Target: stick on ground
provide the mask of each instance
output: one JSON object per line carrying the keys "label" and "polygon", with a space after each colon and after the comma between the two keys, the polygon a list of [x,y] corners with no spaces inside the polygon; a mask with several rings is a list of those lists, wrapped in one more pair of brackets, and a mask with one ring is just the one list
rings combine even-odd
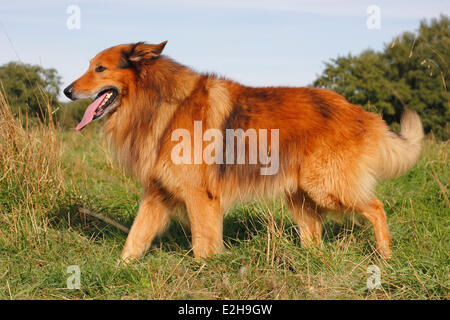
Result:
{"label": "stick on ground", "polygon": [[79,208],[79,212],[82,214],[84,214],[92,216],[96,218],[117,228],[125,233],[129,233],[129,228],[128,228],[117,222],[99,213],[97,213],[85,208]]}

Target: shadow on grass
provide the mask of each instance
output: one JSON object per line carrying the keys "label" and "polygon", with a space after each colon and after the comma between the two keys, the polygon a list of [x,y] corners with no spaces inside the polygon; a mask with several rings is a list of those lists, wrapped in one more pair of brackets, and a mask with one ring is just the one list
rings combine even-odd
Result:
{"label": "shadow on grass", "polygon": [[[85,215],[79,212],[80,207],[86,206],[75,198],[60,205],[51,218],[51,222],[54,227],[61,228],[69,228],[78,232],[89,239],[113,239],[125,242],[127,234],[119,230],[115,227],[97,218]],[[262,215],[255,212],[248,211],[244,212],[238,209],[232,211],[224,217],[223,234],[225,245],[229,247],[241,246],[243,241],[252,241],[253,238],[267,235],[269,231],[267,220]],[[158,248],[165,252],[176,251],[187,251],[191,250],[191,236],[190,227],[174,219],[165,233],[153,241],[152,248]],[[336,243],[340,238],[345,237],[354,232],[360,233],[361,228],[350,223],[341,224],[331,221],[327,221],[324,226],[323,239],[324,243]],[[297,225],[290,219],[282,218],[278,215],[272,218],[274,225],[280,230],[282,230],[282,235],[300,247],[301,243]],[[130,217],[127,221],[117,221],[127,227],[131,227],[132,221],[134,217]],[[114,220],[116,218],[105,212],[100,212],[104,215]]]}
{"label": "shadow on grass", "polygon": [[[223,236],[226,247],[236,247],[241,246],[244,241],[251,241],[257,237],[265,237],[269,231],[267,222],[258,213],[250,214],[230,214],[225,216],[223,228]],[[183,250],[191,250],[191,238],[190,227],[177,221],[172,221],[169,228],[162,236],[155,240],[152,246],[160,248],[164,251]],[[327,220],[324,226],[323,239],[323,243],[335,243],[340,239],[346,237],[352,233],[361,233],[363,228],[356,226],[350,222],[346,222],[342,224]],[[290,219],[281,219],[281,217],[275,217],[274,222],[282,231],[282,235],[299,247],[301,246],[300,236],[298,232],[298,226]]]}

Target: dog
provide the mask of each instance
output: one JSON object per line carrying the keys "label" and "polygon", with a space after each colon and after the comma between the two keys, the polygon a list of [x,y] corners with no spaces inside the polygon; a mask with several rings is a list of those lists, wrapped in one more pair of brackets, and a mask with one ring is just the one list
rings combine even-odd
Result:
{"label": "dog", "polygon": [[[392,132],[380,116],[353,105],[340,95],[328,90],[303,87],[251,87],[211,74],[201,74],[161,54],[167,41],[158,44],[134,43],[115,46],[101,52],[92,59],[88,70],[63,91],[70,100],[95,97],[77,128],[81,130],[93,120],[105,118],[105,135],[114,152],[119,164],[138,179],[144,189],[138,212],[121,253],[123,261],[141,258],[150,246],[154,238],[163,232],[177,212],[185,215],[191,228],[193,257],[204,258],[223,250],[223,213],[236,202],[278,194],[285,195],[288,208],[298,226],[302,246],[309,247],[320,245],[324,219],[327,213],[356,213],[370,221],[374,229],[377,251],[384,258],[391,259],[391,239],[382,202],[375,197],[375,187],[378,182],[396,177],[408,171],[416,162],[420,154],[424,134],[421,120],[416,112],[406,109],[401,116],[401,133]],[[223,151],[231,158],[243,145],[245,154],[237,161],[223,161]],[[209,161],[204,161],[202,156],[208,147],[202,142],[215,140]],[[195,137],[199,127],[204,131],[212,133],[209,138]],[[270,156],[276,164],[274,171],[265,174]],[[179,144],[183,134],[173,135],[178,130],[188,134],[182,149]],[[259,150],[259,162],[255,162],[255,150]],[[229,130],[235,134],[229,142]]]}

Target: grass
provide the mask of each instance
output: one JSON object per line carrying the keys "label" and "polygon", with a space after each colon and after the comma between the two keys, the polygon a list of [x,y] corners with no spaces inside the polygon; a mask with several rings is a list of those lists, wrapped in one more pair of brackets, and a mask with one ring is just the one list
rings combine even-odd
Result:
{"label": "grass", "polygon": [[[380,185],[377,192],[385,205],[393,241],[394,260],[387,262],[374,253],[373,229],[368,225],[360,227],[349,224],[339,225],[332,221],[326,223],[323,247],[312,250],[301,249],[298,233],[281,199],[267,200],[239,205],[227,214],[224,223],[225,252],[205,260],[197,260],[192,257],[189,229],[176,222],[172,223],[167,234],[155,242],[147,255],[139,262],[126,266],[117,263],[126,235],[110,225],[79,213],[78,208],[85,207],[109,217],[129,227],[137,211],[141,191],[139,185],[114,166],[97,123],[80,132],[56,129],[49,121],[32,128],[24,128],[11,116],[6,101],[0,98],[0,299],[449,299],[449,277],[449,144],[427,140],[419,163],[406,175]],[[81,288],[76,290],[67,289],[67,267],[78,264],[81,271]],[[377,265],[381,271],[381,289],[367,290],[367,267]]]}

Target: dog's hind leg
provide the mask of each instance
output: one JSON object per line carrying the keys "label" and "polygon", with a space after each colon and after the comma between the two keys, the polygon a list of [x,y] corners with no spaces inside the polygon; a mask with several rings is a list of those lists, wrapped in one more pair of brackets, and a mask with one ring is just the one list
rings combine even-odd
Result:
{"label": "dog's hind leg", "polygon": [[170,220],[170,210],[163,198],[161,198],[158,194],[147,192],[141,201],[137,216],[135,219],[122,251],[121,256],[122,260],[127,261],[140,258],[147,250],[150,246],[154,238],[159,234],[164,231]]}
{"label": "dog's hind leg", "polygon": [[214,253],[220,252],[224,248],[223,241],[223,211],[220,204],[220,200],[207,191],[191,188],[185,199],[185,202],[188,213],[191,228],[193,253],[196,258],[204,258]]}
{"label": "dog's hind leg", "polygon": [[315,202],[309,198],[307,194],[299,190],[293,194],[288,194],[286,197],[289,209],[295,221],[299,227],[302,246],[309,247],[313,245],[320,245],[323,228],[323,220],[325,215]]}
{"label": "dog's hind leg", "polygon": [[357,209],[358,212],[368,220],[370,221],[374,229],[375,236],[377,245],[377,250],[383,258],[388,259],[392,259],[391,244],[391,237],[389,232],[387,223],[386,214],[384,210],[382,202],[376,198],[372,198],[369,203]]}

